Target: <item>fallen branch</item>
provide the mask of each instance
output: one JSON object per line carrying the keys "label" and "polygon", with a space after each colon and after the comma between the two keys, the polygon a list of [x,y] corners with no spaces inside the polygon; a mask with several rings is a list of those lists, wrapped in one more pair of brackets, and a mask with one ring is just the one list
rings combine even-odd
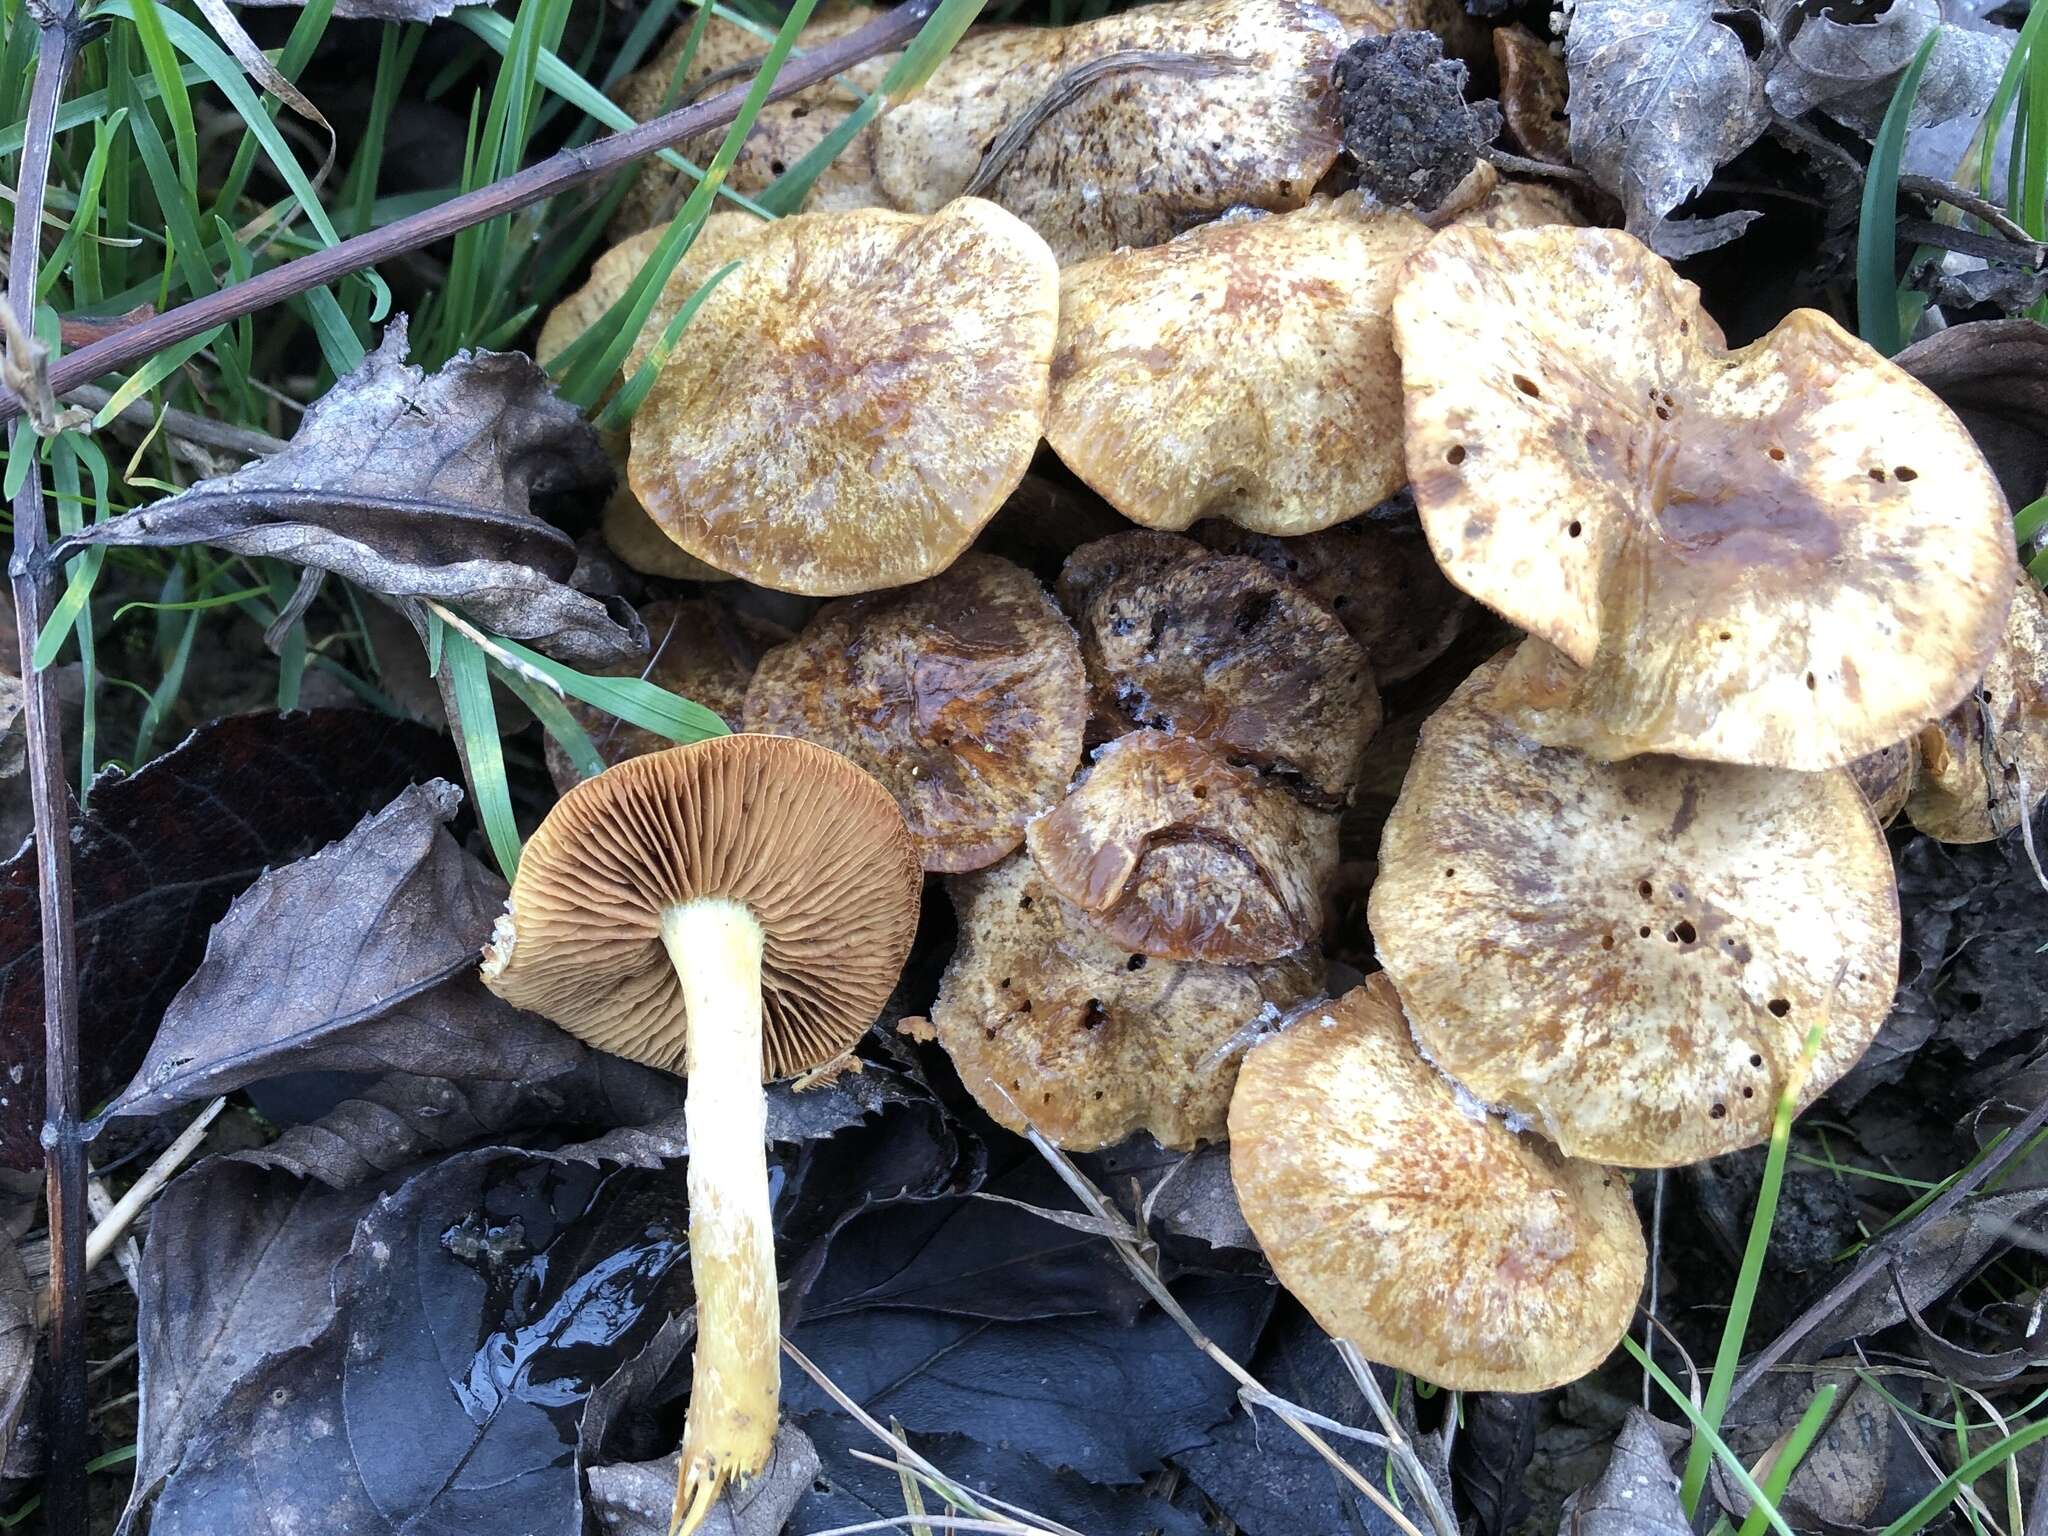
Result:
{"label": "fallen branch", "polygon": [[[738,115],[747,90],[738,88],[665,114],[634,128],[569,149],[503,179],[393,223],[279,265],[130,326],[57,361],[49,370],[50,385],[59,396],[100,376],[127,368],[177,343],[396,257],[451,237],[463,230],[537,203],[730,122]],[[767,98],[781,100],[871,57],[894,51],[912,38],[935,7],[938,0],[909,0],[855,31],[786,62]],[[11,390],[0,397],[0,423],[20,416],[24,403]]]}
{"label": "fallen branch", "polygon": [[[10,432],[9,455],[28,455],[30,464],[13,501],[14,551],[10,572],[18,633],[38,884],[45,1021],[46,1120],[44,1134],[52,1274],[48,1358],[46,1516],[52,1536],[83,1536],[88,1524],[87,1463],[90,1458],[85,1336],[86,1159],[79,1121],[77,1034],[78,1006],[68,797],[56,693],[50,675],[32,665],[34,648],[49,612],[50,587],[44,557],[47,535],[37,440],[28,424],[17,421]],[[59,102],[82,40],[76,0],[31,0],[24,12],[40,29],[33,87],[24,131],[14,229],[32,231],[40,227]],[[38,240],[20,236],[10,251],[7,303],[24,329],[31,323],[40,256]]]}

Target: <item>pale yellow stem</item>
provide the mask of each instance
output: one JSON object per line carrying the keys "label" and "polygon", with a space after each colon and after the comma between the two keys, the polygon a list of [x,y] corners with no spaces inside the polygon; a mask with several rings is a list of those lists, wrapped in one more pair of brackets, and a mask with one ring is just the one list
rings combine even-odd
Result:
{"label": "pale yellow stem", "polygon": [[680,982],[688,1019],[686,1118],[690,1249],[697,1310],[693,1376],[671,1532],[694,1531],[728,1482],[744,1482],[764,1469],[773,1446],[779,1415],[779,1303],[765,1149],[761,984],[762,930],[745,905],[725,900],[701,900],[664,911],[661,935]]}

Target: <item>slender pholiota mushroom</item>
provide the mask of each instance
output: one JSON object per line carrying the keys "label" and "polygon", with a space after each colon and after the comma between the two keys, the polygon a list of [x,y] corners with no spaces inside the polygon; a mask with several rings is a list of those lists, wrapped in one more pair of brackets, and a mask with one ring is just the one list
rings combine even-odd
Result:
{"label": "slender pholiota mushroom", "polygon": [[735,578],[692,557],[675,543],[651,520],[622,479],[600,514],[600,532],[608,549],[634,571],[671,580],[719,583],[732,582]]}
{"label": "slender pholiota mushroom", "polygon": [[1229,1114],[1231,1173],[1241,1209],[1279,1279],[1330,1335],[1353,1343],[1367,1358],[1452,1390],[1533,1392],[1565,1384],[1591,1372],[1621,1342],[1648,1270],[1646,1248],[1624,1174],[1575,1159],[1475,1108],[1418,1052],[1394,988],[1382,972],[1337,1000],[1310,1004],[1252,1050],[1240,1068]]}
{"label": "slender pholiota mushroom", "polygon": [[1571,749],[1542,747],[1518,730],[1505,657],[1482,665],[1428,722],[1383,836],[1368,915],[1377,950],[1431,1059],[1481,1099],[1519,1113],[1570,1155],[1639,1168],[1687,1164],[1766,1140],[1780,1093],[1797,1072],[1809,1030],[1823,1026],[1799,1102],[1811,1102],[1858,1060],[1887,1015],[1897,981],[1901,923],[1890,851],[1848,772],[1786,772],[1647,755],[1611,765]]}
{"label": "slender pholiota mushroom", "polygon": [[1408,265],[1394,298],[1394,326],[1404,368],[1406,456],[1423,525],[1447,574],[1459,586],[1558,650],[1577,672],[1549,671],[1550,692],[1524,710],[1530,734],[1613,760],[1645,752],[1808,770],[1836,767],[1898,740],[1955,706],[1989,661],[2012,597],[2016,567],[2010,521],[1997,483],[1960,421],[1925,387],[1817,311],[1796,310],[1760,341],[1731,352],[1693,287],[1627,234],[1555,227],[1498,232],[1463,225],[1441,232]]}
{"label": "slender pholiota mushroom", "polygon": [[675,1518],[693,1530],[724,1486],[761,1472],[778,1429],[779,1311],[765,1154],[764,1083],[845,1057],[881,1010],[908,954],[919,911],[922,872],[898,810],[880,786],[834,752],[792,739],[735,735],[632,759],[569,791],[527,842],[507,907],[484,954],[483,980],[506,1001],[548,1017],[594,1047],[686,1076],[690,1251],[697,1306],[693,1388],[682,1449]]}
{"label": "slender pholiota mushroom", "polygon": [[998,1122],[1021,1133],[1028,1125],[1069,1150],[1098,1150],[1145,1129],[1165,1146],[1183,1148],[1223,1137],[1236,1065],[1265,1020],[1319,992],[1323,967],[1311,950],[1270,964],[1236,967],[1153,959],[1119,944],[1055,891],[1028,856],[1021,853],[990,869],[948,881],[961,933],[929,1020],[974,1099]]}
{"label": "slender pholiota mushroom", "polygon": [[[638,676],[713,711],[731,731],[741,729],[745,693],[761,657],[791,638],[784,628],[715,597],[650,602],[637,609],[650,638],[651,655],[610,669],[613,675]],[[617,718],[579,700],[565,701],[570,715],[583,727],[607,767],[674,745],[666,738]],[[557,789],[565,792],[584,777],[551,735],[544,750],[546,764]]]}
{"label": "slender pholiota mushroom", "polygon": [[964,38],[917,94],[893,106],[875,127],[874,170],[880,190],[895,207],[928,212],[965,193],[989,197],[1018,215],[1046,239],[1062,263],[1167,240],[1177,231],[1237,205],[1287,210],[1304,204],[1339,152],[1330,69],[1348,39],[1335,17],[1305,0],[1170,0],[1067,27],[995,28]]}
{"label": "slender pholiota mushroom", "polygon": [[1916,829],[1945,843],[1987,842],[2018,826],[2048,792],[2048,596],[2023,573],[2004,636],[1977,686],[1947,716],[1921,729],[1917,739],[1919,770],[1905,813]]}
{"label": "slender pholiota mushroom", "polygon": [[744,717],[747,730],[803,737],[842,752],[881,782],[899,803],[927,871],[962,872],[990,865],[1019,847],[1028,821],[1055,803],[1081,761],[1088,691],[1074,628],[1031,574],[1001,558],[970,553],[937,577],[908,588],[826,604],[795,639],[764,656],[745,696]]}
{"label": "slender pholiota mushroom", "polygon": [[1287,790],[1251,769],[1233,766],[1222,754],[1194,738],[1145,729],[1101,747],[1084,776],[1055,808],[1030,823],[1025,842],[1040,872],[1062,896],[1091,915],[1109,939],[1145,956],[1229,964],[1278,960],[1316,941],[1322,929],[1322,897],[1337,862],[1337,813],[1308,808]]}
{"label": "slender pholiota mushroom", "polygon": [[1416,520],[1413,499],[1404,491],[1357,519],[1314,533],[1291,538],[1257,534],[1223,521],[1203,522],[1193,532],[1205,545],[1220,552],[1250,556],[1317,599],[1332,612],[1364,650],[1381,688],[1414,676],[1447,650],[1476,610],[1473,602],[1443,577]]}
{"label": "slender pholiota mushroom", "polygon": [[1311,804],[1335,809],[1348,796],[1363,749],[1380,722],[1377,689],[1365,654],[1329,609],[1252,558],[1212,553],[1186,537],[1139,531],[1086,544],[1069,559],[1058,584],[1059,597],[1077,624],[1093,697],[1097,738],[1106,740],[1140,727],[1200,738],[1230,756],[1286,778],[1291,788]]}
{"label": "slender pholiota mushroom", "polygon": [[1399,418],[1401,379],[1388,310],[1401,267],[1430,237],[1430,227],[1406,211],[1366,206],[1355,192],[1285,213],[1232,215],[1194,228],[1163,244],[1118,251],[1064,267],[1047,440],[1064,463],[1126,516],[1145,527],[1181,530],[1211,515],[1268,534],[1300,535],[1363,515],[1406,483]]}
{"label": "slender pholiota mushroom", "polygon": [[1058,273],[1046,244],[1013,216],[979,198],[962,198],[927,217],[881,210],[796,215],[768,226],[695,314],[687,346],[669,358],[633,420],[628,474],[634,493],[653,519],[691,555],[759,585],[815,596],[843,595],[901,585],[938,573],[959,555],[1024,476],[1043,428],[1058,301]]}

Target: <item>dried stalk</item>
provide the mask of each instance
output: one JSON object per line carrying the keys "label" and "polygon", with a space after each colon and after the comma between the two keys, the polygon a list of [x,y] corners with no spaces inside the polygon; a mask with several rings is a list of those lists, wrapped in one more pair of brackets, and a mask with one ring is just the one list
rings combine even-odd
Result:
{"label": "dried stalk", "polygon": [[[396,222],[282,264],[123,329],[62,358],[50,368],[50,385],[59,396],[100,376],[127,368],[174,344],[372,266],[454,236],[462,230],[545,200],[730,122],[738,115],[746,89],[737,88],[665,114],[634,128],[564,151],[499,181]],[[786,63],[769,93],[769,100],[783,99],[874,56],[895,51],[916,34],[938,0],[907,0],[871,23]],[[15,419],[24,406],[11,391],[0,397],[0,423]]]}
{"label": "dried stalk", "polygon": [[[47,1527],[55,1536],[84,1536],[89,1521],[86,1467],[89,1457],[85,1333],[86,1161],[79,1121],[77,1037],[78,999],[68,807],[58,706],[51,678],[33,666],[33,651],[50,609],[50,587],[43,557],[47,541],[38,441],[27,424],[17,421],[10,432],[9,453],[31,455],[31,463],[13,503],[14,551],[10,574],[17,619],[38,880],[45,1021],[46,1124],[43,1131],[52,1265],[47,1412],[48,1468],[44,1492]],[[14,228],[33,232],[40,227],[59,102],[82,39],[76,0],[30,0],[20,21],[32,17],[40,30],[34,80],[24,132]],[[7,302],[23,326],[30,325],[40,252],[36,238],[17,237],[10,253]]]}
{"label": "dried stalk", "polygon": [[2042,1100],[2013,1128],[1997,1148],[1904,1226],[1870,1245],[1850,1273],[1801,1313],[1774,1341],[1759,1352],[1735,1380],[1728,1402],[1731,1407],[1818,1326],[1839,1311],[1889,1267],[1899,1253],[1926,1227],[1952,1213],[1964,1199],[2014,1160],[2048,1120],[2048,1099]]}

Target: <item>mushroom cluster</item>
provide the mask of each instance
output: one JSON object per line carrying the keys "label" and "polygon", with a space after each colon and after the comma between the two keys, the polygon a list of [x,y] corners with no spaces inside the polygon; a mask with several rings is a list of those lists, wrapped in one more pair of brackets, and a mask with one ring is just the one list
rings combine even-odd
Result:
{"label": "mushroom cluster", "polygon": [[[666,283],[653,328],[731,261],[638,409],[605,540],[650,583],[648,675],[746,733],[684,749],[586,715],[608,772],[570,788],[530,845],[485,971],[492,987],[601,1046],[690,1076],[692,1236],[702,1311],[679,1509],[696,1519],[722,1483],[758,1472],[775,1419],[773,1255],[756,1155],[755,1084],[841,1058],[875,1018],[909,948],[924,877],[943,880],[958,927],[930,1013],[900,1028],[939,1046],[995,1121],[1085,1151],[1143,1132],[1176,1149],[1226,1139],[1240,1203],[1276,1274],[1328,1331],[1445,1387],[1529,1392],[1578,1377],[1607,1355],[1630,1319],[1647,1260],[1624,1169],[1667,1168],[1756,1144],[1789,1086],[1810,1102],[1860,1057],[1890,1008],[1901,935],[1885,820],[1961,841],[2012,829],[2048,788],[2048,599],[2018,576],[2002,493],[1963,427],[1925,387],[1815,313],[1736,350],[1669,266],[1547,187],[1504,182],[1483,162],[1426,217],[1336,185],[1331,69],[1347,39],[1443,11],[1450,53],[1473,58],[1488,36],[1433,0],[1172,0],[1070,28],[974,31],[919,93],[881,113],[798,215],[715,214]],[[881,75],[867,66],[770,109],[732,180],[758,190],[843,120]],[[548,323],[540,350],[560,349],[622,292],[654,246],[651,232],[618,245]],[[725,79],[755,45],[715,17],[681,89]],[[1508,53],[1531,153],[1555,132],[1534,59]],[[667,100],[676,51],[627,88],[636,114]],[[628,217],[660,218],[672,190],[649,172]],[[830,8],[805,41],[838,35],[870,13]]]}

